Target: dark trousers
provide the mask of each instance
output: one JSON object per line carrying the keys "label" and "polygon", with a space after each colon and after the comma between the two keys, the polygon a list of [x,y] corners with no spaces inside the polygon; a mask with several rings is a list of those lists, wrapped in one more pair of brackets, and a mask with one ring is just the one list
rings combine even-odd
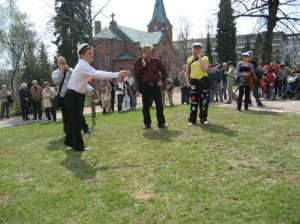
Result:
{"label": "dark trousers", "polygon": [[28,107],[21,107],[21,111],[23,120],[29,119],[28,118]]}
{"label": "dark trousers", "polygon": [[200,111],[199,116],[200,119],[207,118],[208,114],[209,99],[210,95],[209,93],[210,91],[209,89],[201,91],[198,91],[196,87],[197,84],[193,82],[191,82],[191,87],[190,96],[191,102],[190,115],[188,121],[194,123],[195,125],[197,118],[197,116],[198,106]]}
{"label": "dark trousers", "polygon": [[150,109],[151,99],[155,102],[156,108],[156,115],[158,123],[158,127],[161,127],[164,123],[165,125],[165,120],[163,112],[163,108],[161,96],[160,87],[155,83],[150,84],[148,83],[141,83],[142,93],[142,101],[143,107],[142,112],[143,110],[144,124],[150,126],[151,126],[152,121],[151,123]]}
{"label": "dark trousers", "polygon": [[[63,122],[63,128],[65,133],[66,133],[68,128],[69,116],[67,110],[66,102],[64,97],[61,97],[60,100],[60,106],[62,114]],[[85,94],[82,94],[82,108],[81,127],[84,131],[89,129],[89,126],[87,124],[84,116],[83,113],[84,106]]]}
{"label": "dark trousers", "polygon": [[84,132],[85,131],[89,129],[89,127],[86,122],[85,118],[83,114],[84,108],[84,104],[86,96],[86,94],[82,94],[82,111],[81,124],[81,128]]}
{"label": "dark trousers", "polygon": [[60,97],[60,105],[63,121],[63,128],[65,133],[66,133],[68,128],[69,116],[67,111],[67,107],[66,104],[65,99],[64,97]]}
{"label": "dark trousers", "polygon": [[245,92],[244,108],[244,109],[248,109],[248,107],[250,96],[250,86],[248,85],[241,85],[240,84],[239,89],[238,103],[237,108],[239,110],[241,110],[243,97],[243,96]]}
{"label": "dark trousers", "polygon": [[42,116],[42,104],[41,100],[32,100],[33,111],[34,119],[35,121],[37,118],[37,114],[38,116],[41,120]]}
{"label": "dark trousers", "polygon": [[188,104],[189,104],[190,94],[190,89],[186,87],[182,88],[181,89],[181,104],[187,103]]}
{"label": "dark trousers", "polygon": [[[45,108],[45,112],[48,119],[48,120],[52,120],[53,119],[53,121],[56,121],[56,110],[53,106],[51,107]],[[51,118],[52,115],[52,119]]]}
{"label": "dark trousers", "polygon": [[286,80],[279,80],[278,83],[278,95],[281,96],[282,96],[283,92],[284,94],[286,90]]}
{"label": "dark trousers", "polygon": [[65,102],[69,119],[68,127],[65,139],[65,144],[71,146],[75,150],[79,150],[85,148],[84,145],[83,139],[81,134],[82,118],[82,112],[83,98],[82,94],[70,89],[68,89],[65,95]]}
{"label": "dark trousers", "polygon": [[112,91],[111,94],[111,108],[110,109],[112,113],[114,111],[115,99],[115,91]]}
{"label": "dark trousers", "polygon": [[3,103],[2,101],[1,106],[1,119],[4,118],[4,113],[6,110],[6,117],[9,118],[10,117],[9,114],[9,103]]}
{"label": "dark trousers", "polygon": [[122,111],[122,106],[124,99],[124,94],[118,94],[117,97],[118,112],[120,112]]}
{"label": "dark trousers", "polygon": [[[255,86],[255,89],[253,91],[253,95],[255,99],[258,106],[261,106],[262,104],[262,103],[259,96],[258,91],[258,86]],[[251,98],[249,96],[249,104],[253,104],[251,102]]]}

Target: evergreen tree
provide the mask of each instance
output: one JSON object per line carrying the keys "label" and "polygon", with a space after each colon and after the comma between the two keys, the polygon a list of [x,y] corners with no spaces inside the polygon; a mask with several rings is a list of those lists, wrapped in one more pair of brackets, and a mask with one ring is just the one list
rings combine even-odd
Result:
{"label": "evergreen tree", "polygon": [[218,54],[218,59],[220,63],[228,61],[236,62],[237,58],[235,50],[236,44],[236,25],[235,20],[233,16],[233,11],[231,3],[231,0],[220,0],[218,16],[217,32],[216,37],[217,46],[216,47],[216,51]]}
{"label": "evergreen tree", "polygon": [[55,43],[57,47],[57,56],[61,56],[65,57],[67,62],[70,67],[74,67],[78,61],[77,46],[82,43],[89,42],[90,29],[89,12],[89,7],[86,3],[86,1],[76,0],[55,0],[55,8],[56,16],[54,16],[54,24],[55,32],[54,34],[56,38]]}
{"label": "evergreen tree", "polygon": [[37,63],[39,76],[40,82],[41,83],[43,83],[45,81],[49,81],[49,83],[52,79],[51,78],[51,70],[50,63],[49,63],[47,54],[44,43],[42,42],[40,46],[40,52],[39,54]]}
{"label": "evergreen tree", "polygon": [[209,30],[207,34],[206,49],[206,57],[207,55],[209,59],[209,63],[212,64],[213,64],[212,49],[210,41],[210,35]]}
{"label": "evergreen tree", "polygon": [[39,78],[39,76],[37,63],[37,59],[38,57],[35,51],[35,47],[36,47],[34,42],[32,42],[26,46],[26,50],[24,52],[23,65],[22,74],[20,82],[24,82],[31,86],[32,80],[37,80],[40,85]]}
{"label": "evergreen tree", "polygon": [[253,51],[253,56],[254,60],[258,62],[258,63],[261,62],[263,49],[264,43],[261,33],[259,32],[256,37],[256,40],[254,44]]}

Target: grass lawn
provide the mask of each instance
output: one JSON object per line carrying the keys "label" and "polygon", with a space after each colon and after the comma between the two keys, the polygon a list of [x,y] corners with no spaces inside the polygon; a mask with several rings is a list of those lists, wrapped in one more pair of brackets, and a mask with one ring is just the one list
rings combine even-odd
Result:
{"label": "grass lawn", "polygon": [[210,106],[209,111],[209,125],[186,126],[190,107],[186,105],[165,108],[165,117],[170,128],[166,130],[159,130],[156,125],[155,110],[151,110],[153,121],[153,129],[143,130],[141,109],[121,114],[115,113],[108,115],[97,114],[98,118],[93,122],[87,115],[87,120],[94,133],[84,136],[86,146],[92,149],[87,152],[75,152],[62,144],[64,136],[61,122],[54,123],[45,122],[1,129],[0,141],[1,145],[0,158],[0,223],[135,223],[300,223],[300,148],[299,144],[300,134],[300,116],[295,114],[262,112],[257,111],[236,113],[235,109]]}

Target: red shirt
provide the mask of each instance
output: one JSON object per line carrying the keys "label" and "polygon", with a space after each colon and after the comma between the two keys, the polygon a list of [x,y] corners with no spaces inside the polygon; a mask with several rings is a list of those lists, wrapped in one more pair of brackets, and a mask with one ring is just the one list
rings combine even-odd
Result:
{"label": "red shirt", "polygon": [[[151,57],[151,59],[149,60],[145,59],[146,61],[146,66],[143,66],[142,60],[139,60],[136,65],[136,74],[139,78],[140,77],[141,82],[150,83],[156,83],[160,81],[165,82],[165,81],[168,76],[167,71],[162,63],[159,59],[155,57]],[[160,70],[161,74],[160,76],[159,72]]]}

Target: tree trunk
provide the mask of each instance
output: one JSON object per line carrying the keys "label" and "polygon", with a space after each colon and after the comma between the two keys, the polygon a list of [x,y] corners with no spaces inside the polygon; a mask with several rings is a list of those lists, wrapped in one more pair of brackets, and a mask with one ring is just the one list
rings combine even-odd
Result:
{"label": "tree trunk", "polygon": [[279,4],[279,0],[268,0],[268,10],[269,12],[267,18],[266,16],[267,22],[267,30],[264,37],[264,43],[262,57],[262,62],[264,65],[269,64],[270,64],[272,55],[272,51],[273,33],[274,29],[278,20],[277,15]]}

